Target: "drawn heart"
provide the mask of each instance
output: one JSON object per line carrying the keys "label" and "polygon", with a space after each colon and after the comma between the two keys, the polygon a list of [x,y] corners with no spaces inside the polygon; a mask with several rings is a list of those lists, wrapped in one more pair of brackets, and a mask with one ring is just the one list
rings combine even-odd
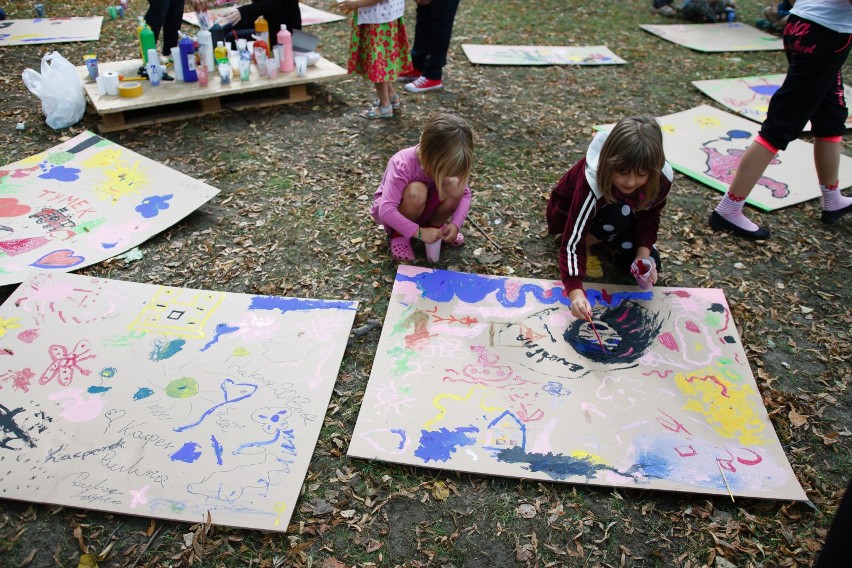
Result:
{"label": "drawn heart", "polygon": [[17,199],[13,198],[0,198],[0,217],[17,217],[28,213],[32,210],[30,206],[19,203]]}
{"label": "drawn heart", "polygon": [[85,261],[84,257],[74,255],[73,251],[69,249],[61,249],[47,254],[30,265],[37,268],[46,268],[50,269],[63,268],[69,268],[78,265]]}
{"label": "drawn heart", "polygon": [[23,331],[19,333],[17,337],[23,342],[28,343],[32,343],[39,335],[39,329],[29,329]]}
{"label": "drawn heart", "polygon": [[33,237],[35,238],[16,239],[4,241],[0,241],[0,250],[7,253],[10,256],[14,256],[34,250],[51,241],[45,237]]}

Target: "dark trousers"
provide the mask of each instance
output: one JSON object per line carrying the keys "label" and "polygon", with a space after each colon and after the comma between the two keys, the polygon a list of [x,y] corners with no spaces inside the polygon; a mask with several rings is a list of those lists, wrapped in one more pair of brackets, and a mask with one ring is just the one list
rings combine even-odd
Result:
{"label": "dark trousers", "polygon": [[[628,272],[636,256],[636,248],[634,240],[635,215],[628,206],[620,202],[616,202],[603,207],[590,222],[589,233],[614,251],[614,262],[621,269]],[[658,271],[662,271],[661,259],[655,245],[651,250],[651,257],[655,260]]]}
{"label": "dark trousers", "polygon": [[784,46],[789,65],[785,81],[770,100],[766,118],[759,134],[774,147],[782,150],[801,134],[808,120],[812,123],[812,134],[816,137],[830,137],[845,134],[845,121],[848,113],[845,103],[841,69],[849,54],[852,35],[839,33],[808,20],[790,14],[784,32]]}
{"label": "dark trousers", "polygon": [[442,68],[446,65],[447,57],[455,16],[460,0],[433,0],[428,5],[417,5],[414,44],[411,50],[412,63],[427,79],[438,80],[442,79]]}
{"label": "dark trousers", "polygon": [[253,0],[250,4],[238,7],[241,18],[234,26],[224,28],[227,34],[231,29],[236,30],[239,36],[251,38],[251,34],[254,33],[255,20],[262,15],[267,20],[269,29],[270,47],[277,44],[277,34],[280,30],[282,24],[287,26],[287,30],[302,29],[301,16],[298,0]]}
{"label": "dark trousers", "polygon": [[814,567],[819,568],[852,567],[852,550],[850,546],[849,539],[852,534],[852,479],[850,479],[846,492],[835,515],[823,548]]}
{"label": "dark trousers", "polygon": [[145,17],[145,22],[149,25],[155,36],[155,40],[159,39],[160,31],[163,30],[163,55],[169,55],[172,48],[177,46],[178,40],[178,33],[181,26],[184,9],[184,0],[149,0],[149,7]]}

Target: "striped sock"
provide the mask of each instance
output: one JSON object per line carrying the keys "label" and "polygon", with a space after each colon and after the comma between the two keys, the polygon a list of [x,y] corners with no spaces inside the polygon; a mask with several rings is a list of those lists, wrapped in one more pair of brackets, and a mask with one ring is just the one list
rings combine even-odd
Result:
{"label": "striped sock", "polygon": [[715,209],[716,212],[726,220],[739,227],[747,231],[755,231],[759,229],[759,226],[748,219],[742,212],[745,200],[745,197],[738,197],[728,191],[724,196]]}
{"label": "striped sock", "polygon": [[822,194],[822,208],[826,211],[835,211],[850,206],[852,203],[852,197],[845,197],[838,189],[839,181],[834,184],[829,186],[820,185],[820,189]]}

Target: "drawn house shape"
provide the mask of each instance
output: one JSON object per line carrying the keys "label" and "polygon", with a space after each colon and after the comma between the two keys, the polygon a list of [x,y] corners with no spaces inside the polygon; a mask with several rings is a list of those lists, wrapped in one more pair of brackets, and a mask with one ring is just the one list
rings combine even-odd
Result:
{"label": "drawn house shape", "polygon": [[489,424],[486,429],[486,437],[483,449],[494,451],[501,451],[510,448],[519,448],[525,452],[526,440],[526,428],[522,421],[518,418],[510,411],[506,410]]}
{"label": "drawn house shape", "polygon": [[157,332],[174,335],[183,338],[201,338],[205,336],[204,325],[225,298],[225,294],[206,291],[161,288],[146,305],[134,321],[130,324],[129,329],[147,332]]}

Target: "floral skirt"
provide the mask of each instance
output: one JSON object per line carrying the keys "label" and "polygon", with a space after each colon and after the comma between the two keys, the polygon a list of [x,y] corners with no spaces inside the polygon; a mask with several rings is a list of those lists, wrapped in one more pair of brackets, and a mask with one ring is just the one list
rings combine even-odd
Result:
{"label": "floral skirt", "polygon": [[402,17],[392,22],[381,24],[358,24],[356,11],[350,43],[350,54],[348,62],[348,72],[365,76],[372,82],[377,83],[396,80],[401,72],[408,72],[413,69],[411,61],[410,50],[405,26]]}

